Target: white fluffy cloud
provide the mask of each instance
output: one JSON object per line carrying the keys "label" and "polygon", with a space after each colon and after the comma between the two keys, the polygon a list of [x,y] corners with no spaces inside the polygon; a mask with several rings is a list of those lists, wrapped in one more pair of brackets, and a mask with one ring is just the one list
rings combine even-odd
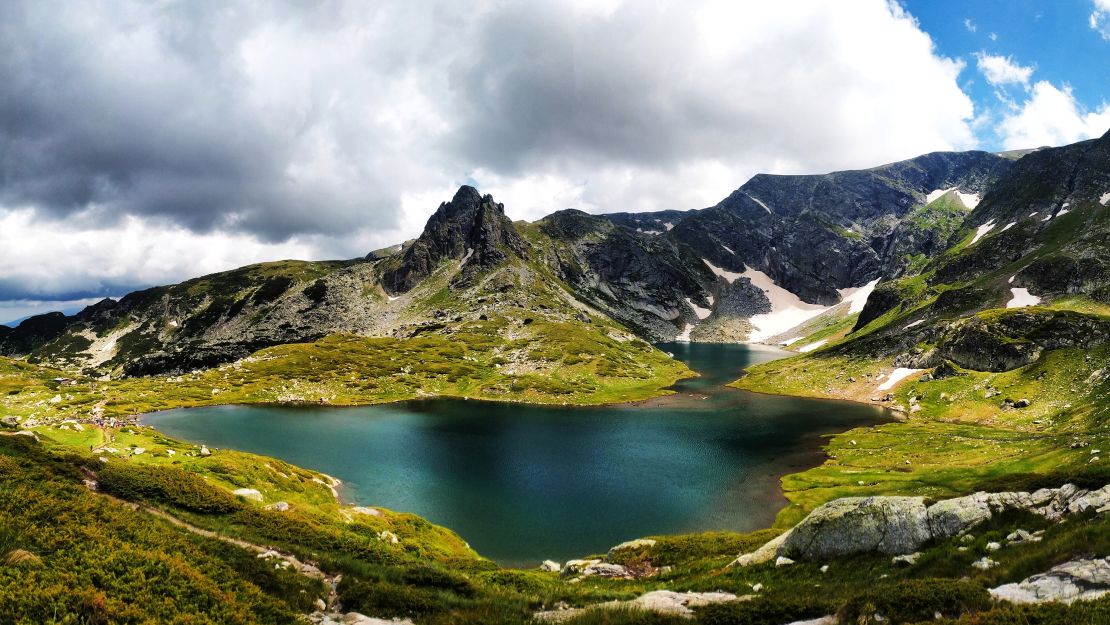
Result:
{"label": "white fluffy cloud", "polygon": [[1027,85],[1033,73],[1033,67],[1023,66],[1014,61],[1012,57],[988,54],[984,52],[976,53],[977,66],[989,83],[996,85],[1018,84]]}
{"label": "white fluffy cloud", "polygon": [[1110,0],[1093,0],[1094,7],[1092,12],[1089,17],[1089,23],[1090,27],[1098,32],[1105,40],[1110,41]]}
{"label": "white fluffy cloud", "polygon": [[1031,148],[1046,145],[1060,145],[1103,135],[1110,126],[1110,104],[1104,104],[1096,110],[1086,110],[1077,102],[1069,87],[1058,88],[1046,81],[1039,81],[1034,84],[1031,97],[1021,105],[1019,109],[1005,117],[999,125],[999,131],[1005,147],[1009,149]]}
{"label": "white fluffy cloud", "polygon": [[63,296],[175,280],[248,262],[286,257],[350,257],[415,235],[436,206],[465,181],[497,196],[512,217],[531,219],[570,206],[597,212],[701,207],[713,204],[756,172],[796,173],[869,166],[934,150],[974,148],[972,102],[957,83],[963,62],[939,56],[915,20],[893,1],[740,3],[725,0],[577,2],[506,0],[360,3],[160,4],[114,0],[78,7],[49,0],[0,3],[0,140],[8,150],[0,159],[0,244],[0,298]]}

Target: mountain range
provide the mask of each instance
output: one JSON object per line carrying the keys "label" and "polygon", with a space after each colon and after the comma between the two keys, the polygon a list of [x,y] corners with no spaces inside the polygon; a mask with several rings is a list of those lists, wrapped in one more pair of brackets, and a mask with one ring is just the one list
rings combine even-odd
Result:
{"label": "mountain range", "polygon": [[604,318],[646,340],[743,341],[790,343],[818,325],[830,326],[859,313],[854,329],[914,300],[905,285],[927,282],[960,285],[929,306],[951,312],[1002,303],[1008,285],[982,277],[1014,264],[1013,285],[1047,297],[1081,294],[1103,298],[1107,263],[1098,228],[1068,228],[1081,212],[1106,205],[1108,136],[1070,146],[1015,153],[939,152],[878,167],[819,175],[757,175],[713,207],[698,210],[592,215],[568,208],[531,223],[509,221],[501,204],[467,185],[438,207],[417,239],[354,260],[319,262],[287,261],[255,265],[101,301],[72,316],[52,313],[31,317],[13,328],[0,326],[0,354],[92,373],[123,376],[182,372],[232,362],[268,346],[317,340],[332,334],[403,337],[450,333],[455,325],[499,311],[521,324],[531,317],[573,323]]}

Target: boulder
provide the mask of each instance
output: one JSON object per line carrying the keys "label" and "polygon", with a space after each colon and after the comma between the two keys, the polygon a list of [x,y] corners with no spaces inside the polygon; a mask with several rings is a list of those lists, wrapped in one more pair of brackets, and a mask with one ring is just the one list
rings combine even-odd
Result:
{"label": "boulder", "polygon": [[233,494],[239,497],[256,501],[263,501],[263,496],[257,489],[247,488],[241,488],[233,491]]}
{"label": "boulder", "polygon": [[199,453],[200,456],[210,456],[211,454],[210,450],[206,446],[202,445],[200,448]]}
{"label": "boulder", "polygon": [[734,594],[721,592],[686,592],[682,593],[665,590],[656,590],[645,594],[629,602],[629,606],[661,614],[670,614],[682,616],[693,616],[691,608],[716,603],[734,601],[739,598]]}
{"label": "boulder", "polygon": [[19,426],[19,418],[12,415],[8,415],[0,418],[0,423],[4,426],[14,428]]}
{"label": "boulder", "polygon": [[755,551],[750,553],[741,555],[729,565],[749,566],[768,562],[774,559],[779,549],[787,539],[790,532],[788,531],[771,540]]}
{"label": "boulder", "polygon": [[657,541],[653,539],[638,539],[634,540],[628,541],[619,544],[609,549],[608,553],[608,557],[611,558],[615,552],[627,549],[634,549],[653,546],[655,545]]}
{"label": "boulder", "polygon": [[859,553],[878,552],[894,555],[911,553],[931,538],[924,501],[922,497],[852,497],[835,500],[822,505],[811,513],[788,534],[777,552],[779,556],[807,560],[817,560]]}
{"label": "boulder", "polygon": [[586,566],[582,571],[582,576],[595,576],[609,578],[627,578],[632,577],[630,571],[623,565],[601,562]]}
{"label": "boulder", "polygon": [[574,559],[566,562],[562,569],[562,574],[565,576],[572,576],[581,574],[587,567],[601,563],[601,560],[597,559]]}
{"label": "boulder", "polygon": [[540,567],[539,567],[541,571],[558,573],[562,570],[562,566],[557,562],[550,560],[546,560],[541,563]]}
{"label": "boulder", "polygon": [[1061,602],[1067,604],[1077,601],[1093,600],[1110,593],[1110,558],[1103,559],[1075,560],[1057,566],[1044,573],[1035,575],[1020,582],[1002,585],[989,591],[994,598],[1017,603]]}
{"label": "boulder", "polygon": [[986,492],[972,495],[941,501],[929,506],[927,510],[927,521],[931,534],[937,538],[957,536],[993,517]]}

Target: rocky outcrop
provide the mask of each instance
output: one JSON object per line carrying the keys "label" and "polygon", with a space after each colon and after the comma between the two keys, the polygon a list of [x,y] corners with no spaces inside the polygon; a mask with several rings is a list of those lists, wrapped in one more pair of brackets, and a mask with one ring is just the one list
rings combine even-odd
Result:
{"label": "rocky outcrop", "polygon": [[463,283],[469,282],[477,271],[494,267],[504,261],[509,253],[522,257],[526,256],[524,243],[512,223],[504,214],[504,205],[495,202],[490,195],[483,196],[473,187],[462,185],[450,202],[442,203],[429,220],[419,238],[406,248],[403,256],[382,273],[381,284],[391,294],[407,292],[431,274],[444,259],[464,260],[464,270],[457,279]]}
{"label": "rocky outcrop", "polygon": [[[1057,522],[1066,516],[1094,511],[1099,514],[1110,512],[1110,485],[1090,492],[1069,484],[1056,489],[1043,489],[1033,492],[980,493],[941,501],[928,506],[922,497],[859,497],[836,499],[817,508],[795,527],[751,553],[742,555],[733,563],[743,566],[766,563],[778,558],[784,558],[813,561],[860,553],[911,554],[927,542],[961,535],[1006,511],[1023,510]],[[1015,543],[1023,538],[1015,533]]]}
{"label": "rocky outcrop", "polygon": [[1110,558],[1075,560],[1059,565],[1044,573],[1032,576],[1020,582],[1007,584],[991,589],[990,594],[996,599],[1022,604],[1050,602],[1070,603],[1097,599],[1110,593]]}

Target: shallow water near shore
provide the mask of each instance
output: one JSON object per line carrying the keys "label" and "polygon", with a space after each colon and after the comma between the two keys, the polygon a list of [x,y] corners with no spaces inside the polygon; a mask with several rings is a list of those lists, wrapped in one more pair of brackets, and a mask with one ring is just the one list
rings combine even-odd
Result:
{"label": "shallow water near shore", "polygon": [[888,420],[883,410],[861,404],[763,395],[725,388],[745,367],[785,355],[776,349],[758,346],[673,343],[659,345],[702,375],[677,383],[674,395],[632,404],[591,407],[541,406],[446,399],[419,400],[378,406],[342,408],[321,407],[227,406],[173,410],[145,416],[143,421],[172,437],[220,448],[232,448],[278,458],[337,477],[344,482],[343,498],[358,504],[415,513],[458,532],[480,553],[506,565],[533,565],[546,558],[561,560],[602,552],[621,541],[644,536],[714,530],[746,531],[768,526],[784,503],[778,481],[781,476],[820,463],[823,435]]}

